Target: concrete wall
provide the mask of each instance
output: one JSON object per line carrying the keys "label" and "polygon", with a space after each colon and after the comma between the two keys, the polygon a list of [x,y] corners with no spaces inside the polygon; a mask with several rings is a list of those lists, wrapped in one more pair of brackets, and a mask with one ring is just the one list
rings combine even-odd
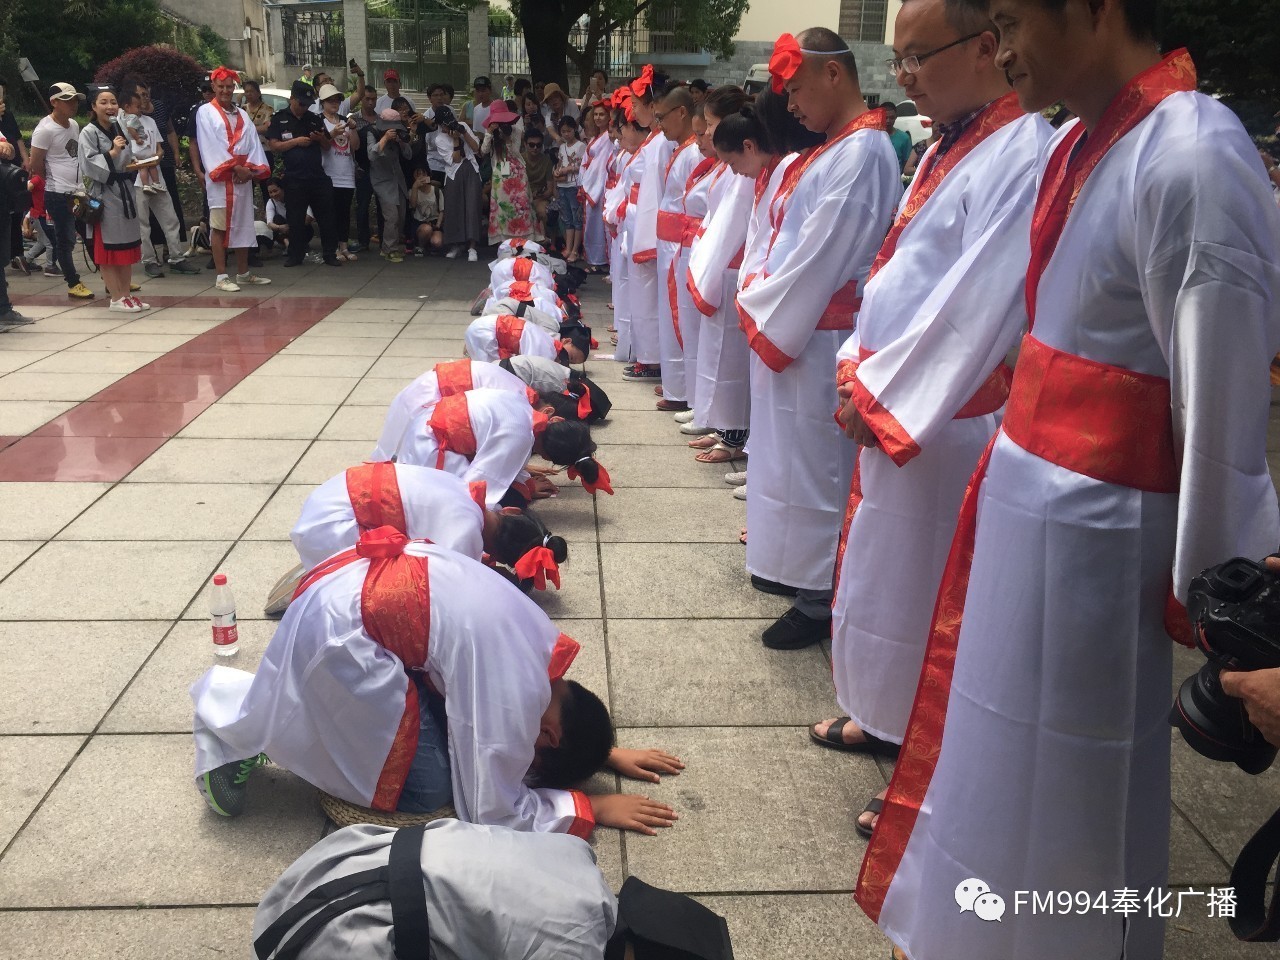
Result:
{"label": "concrete wall", "polygon": [[788,0],[784,3],[777,0],[753,0],[744,14],[734,42],[772,42],[785,31],[796,34],[805,29],[816,26],[828,26],[835,30],[839,14],[840,0]]}
{"label": "concrete wall", "polygon": [[[489,76],[491,72],[490,65],[490,51],[488,37],[488,3],[479,3],[468,12],[468,38],[469,80],[479,76]],[[500,92],[502,84],[501,77],[494,80],[495,96]]]}
{"label": "concrete wall", "polygon": [[[162,8],[189,23],[208,26],[227,41],[231,57],[231,66],[255,78],[270,77],[273,71],[272,64],[271,47],[267,30],[267,15],[259,0],[163,0]],[[251,37],[245,39],[246,20]]]}
{"label": "concrete wall", "polygon": [[[742,85],[751,66],[768,62],[774,41],[746,41],[735,43],[735,55],[729,60],[715,60],[697,72],[680,73],[673,71],[673,75],[688,79],[699,76],[714,85],[729,83]],[[882,101],[890,99],[896,102],[902,99],[901,91],[883,61],[892,56],[891,48],[883,44],[865,43],[854,43],[851,47],[857,60],[863,92],[868,95],[878,95]]]}

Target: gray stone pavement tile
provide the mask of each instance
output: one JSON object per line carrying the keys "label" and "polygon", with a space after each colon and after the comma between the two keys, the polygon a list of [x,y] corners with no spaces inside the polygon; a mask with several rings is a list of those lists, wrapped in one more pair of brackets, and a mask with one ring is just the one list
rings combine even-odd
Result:
{"label": "gray stone pavement tile", "polygon": [[360,381],[355,378],[329,378],[261,376],[252,373],[219,400],[219,404],[309,404],[342,403]]}
{"label": "gray stone pavement tile", "polygon": [[[672,452],[684,457],[687,441],[695,438],[680,433],[679,426],[672,419],[671,414],[655,410],[651,404],[647,409],[627,411],[626,420],[620,420],[612,416],[603,423],[593,429],[593,436],[599,444],[652,445],[672,448]],[[696,451],[689,450],[687,457],[691,462]],[[614,395],[610,392],[611,401]]]}
{"label": "gray stone pavement tile", "polygon": [[621,731],[619,741],[627,747],[658,747],[679,756],[687,766],[681,774],[637,791],[673,805],[681,819],[654,838],[627,833],[623,841],[629,872],[654,885],[684,892],[754,892],[852,890],[865,844],[854,831],[855,815],[884,784],[874,764],[841,765],[809,743],[805,730],[798,728],[652,728]]}
{"label": "gray stone pavement tile", "polygon": [[[284,530],[281,540],[265,541],[243,540],[235,545],[215,571],[226,574],[236,600],[238,620],[266,620],[263,607],[271,589],[281,576],[298,563],[298,557]],[[201,585],[201,594],[183,616],[188,620],[208,620],[207,598],[203,595],[207,585]]]}
{"label": "gray stone pavement tile", "polygon": [[560,630],[578,642],[581,648],[569,672],[568,676],[596,694],[608,706],[610,702],[610,687],[608,675],[605,636],[603,621],[598,619],[577,619],[560,617],[554,621]]}
{"label": "gray stone pavement tile", "polygon": [[[188,334],[134,334],[130,335],[107,333],[83,340],[68,348],[70,352],[126,352],[151,351],[168,352],[187,342],[198,334],[194,332]],[[19,335],[11,333],[6,336],[6,340]]]}
{"label": "gray stone pavement tile", "polygon": [[53,355],[53,351],[43,350],[0,350],[0,374],[8,373],[28,366],[43,359]]}
{"label": "gray stone pavement tile", "polygon": [[[43,333],[76,333],[99,334],[127,325],[129,321],[117,313],[107,317],[80,317],[73,313],[41,319],[31,330]],[[27,315],[28,308],[24,306],[21,311]]]}
{"label": "gray stone pavement tile", "polygon": [[0,540],[15,539],[48,539],[111,488],[110,484],[81,482],[12,482],[0,484]]}
{"label": "gray stone pavement tile", "polygon": [[287,476],[307,448],[306,440],[218,439],[191,438],[170,440],[127,477],[130,482],[206,483],[212,476],[225,483],[278,483]]}
{"label": "gray stone pavement tile", "polygon": [[314,441],[289,474],[285,482],[291,484],[301,483],[318,485],[351,466],[364,462],[370,455],[376,442],[376,436],[373,441],[321,440]]}
{"label": "gray stone pavement tile", "polygon": [[309,440],[317,437],[339,405],[335,402],[320,404],[267,404],[215,403],[177,434],[177,438],[232,439],[268,439],[272,440],[293,439]]}
{"label": "gray stone pavement tile", "polygon": [[370,405],[385,409],[400,391],[408,384],[408,380],[400,378],[378,378],[366,377],[360,381],[345,402],[343,406]]}
{"label": "gray stone pavement tile", "polygon": [[25,367],[25,372],[36,373],[114,373],[121,374],[133,372],[162,355],[160,351],[128,351],[106,352],[94,354],[63,351]]}
{"label": "gray stone pavement tile", "polygon": [[400,323],[409,321],[416,313],[416,306],[408,306],[401,308],[388,308],[384,309],[357,307],[352,304],[362,304],[364,301],[349,301],[347,305],[341,307],[327,315],[324,319],[331,322]]}
{"label": "gray stone pavement tile", "polygon": [[22,331],[10,332],[4,335],[4,349],[23,350],[61,350],[83,343],[95,335],[88,333],[42,333],[32,328],[30,332]]}
{"label": "gray stone pavement tile", "polygon": [[300,337],[282,349],[279,355],[291,357],[298,356],[328,356],[332,357],[363,356],[376,357],[382,354],[387,347],[382,338]]}
{"label": "gray stone pavement tile", "polygon": [[[620,496],[602,498],[598,504],[600,538],[602,542],[702,543],[739,543],[740,530],[746,525],[746,504],[717,489],[683,489],[629,488]],[[608,457],[608,448],[602,448],[601,457]]]}
{"label": "gray stone pavement tile", "polygon": [[533,599],[555,621],[567,618],[600,618],[601,614],[599,563],[595,542],[591,541],[568,541],[569,560],[560,567],[561,589],[557,590],[550,584],[548,591],[534,591]]}
{"label": "gray stone pavement tile", "polygon": [[24,436],[76,405],[76,401],[66,400],[0,400],[0,436]]}
{"label": "gray stone pavement tile", "polygon": [[[0,807],[0,850],[9,843],[84,742],[81,736],[0,736],[0,793],[6,800]],[[8,956],[36,956],[40,954],[13,953]],[[4,935],[0,932],[0,943],[5,943]],[[7,914],[0,910],[0,918]]]}
{"label": "gray stone pavement tile", "polygon": [[398,380],[402,387],[431,369],[438,363],[463,358],[463,347],[461,339],[455,342],[449,343],[426,340],[409,342],[429,344],[433,349],[424,356],[385,356],[377,360],[369,372],[370,378]]}
{"label": "gray stone pavement tile", "polygon": [[0,734],[55,734],[92,732],[141,665],[160,642],[170,624],[161,621],[125,622],[91,621],[67,622],[0,622],[0,658],[6,666],[0,673]]}
{"label": "gray stone pavement tile", "polygon": [[[62,315],[74,310],[76,302],[69,299],[62,305],[25,305],[20,309],[25,315],[34,319],[42,319]],[[15,277],[9,281],[11,289],[16,289],[19,283],[18,278]],[[50,285],[50,289],[56,289],[56,285]]]}
{"label": "gray stone pavement tile", "polygon": [[[191,733],[193,708],[188,688],[214,664],[255,672],[278,621],[251,619],[242,615],[238,617],[239,653],[231,658],[217,657],[214,651],[208,619],[179,621],[123,693],[102,724],[101,731],[108,733]],[[255,598],[236,596],[238,612],[245,612]]]}
{"label": "gray stone pavement tile", "polygon": [[[592,503],[592,497],[576,482],[569,482],[560,476],[559,493],[554,497],[538,501],[531,506],[530,512],[543,522],[553,535],[559,536],[569,541],[585,542],[588,549],[595,550],[596,527],[596,511]],[[605,494],[598,494],[600,500],[611,499]]]}
{"label": "gray stone pavement tile", "polygon": [[[607,621],[615,721],[622,726],[737,726],[786,724],[804,726],[834,714],[834,695],[829,664],[817,646],[795,651],[773,651],[762,646],[758,636],[771,620],[625,620],[612,617]],[[849,757],[815,746],[811,748],[829,755],[832,762],[847,761]],[[612,613],[613,598],[606,595]]]}
{"label": "gray stone pavement tile", "polygon": [[862,912],[849,893],[821,894],[703,895],[695,898],[727,920],[736,960],[888,960],[892,944]]}
{"label": "gray stone pavement tile", "polygon": [[255,371],[260,374],[271,376],[294,376],[323,378],[334,377],[361,377],[367,372],[374,361],[370,356],[314,356],[310,355],[290,356],[278,355],[273,357]]}
{"label": "gray stone pavement tile", "polygon": [[1188,818],[1177,809],[1173,809],[1171,817],[1170,871],[1170,883],[1177,885],[1228,885],[1231,863],[1218,854],[1206,840],[1198,833]]}
{"label": "gray stone pavement tile", "polygon": [[304,336],[309,338],[326,337],[361,337],[378,338],[388,341],[401,331],[404,322],[377,322],[367,323],[345,322],[333,320],[322,320],[313,326]]}
{"label": "gray stone pavement tile", "polygon": [[609,617],[714,619],[727,617],[776,618],[786,611],[790,601],[750,589],[743,564],[745,548],[737,544],[605,544],[601,545]]}
{"label": "gray stone pavement tile", "polygon": [[744,468],[745,460],[731,465],[722,464],[712,465],[699,463],[679,450],[652,446],[621,444],[611,444],[600,447],[599,458],[608,467],[615,489],[640,487],[678,489],[706,487],[719,490],[732,499],[732,488],[725,484],[723,479],[726,473]]}
{"label": "gray stone pavement tile", "polygon": [[1280,805],[1273,772],[1259,776],[1249,776],[1233,765],[1206,759],[1187,747],[1180,734],[1173,732],[1172,793],[1174,802],[1227,862],[1233,862],[1246,841]]}
{"label": "gray stone pavement tile", "polygon": [[287,540],[291,529],[300,516],[302,504],[315,487],[313,485],[295,484],[285,484],[279,487],[246,532],[241,537],[245,540]]}
{"label": "gray stone pavement tile", "polygon": [[1185,893],[1181,915],[1167,920],[1164,960],[1260,960],[1275,956],[1275,944],[1247,943],[1237,940],[1232,933],[1226,919],[1210,917],[1205,897],[1190,895],[1193,889],[1204,895],[1206,891],[1206,885],[1194,887],[1175,887],[1173,891]]}
{"label": "gray stone pavement tile", "polygon": [[268,484],[203,483],[127,483],[118,484],[58,535],[58,540],[189,540],[198,539],[233,540],[239,537],[271,495],[274,487]]}
{"label": "gray stone pavement tile", "polygon": [[209,576],[230,545],[220,541],[182,542],[56,542],[49,543],[0,585],[0,620],[169,620],[176,619]]}
{"label": "gray stone pavement tile", "polygon": [[166,317],[157,315],[141,317],[126,324],[115,328],[112,332],[123,335],[194,334],[204,333],[219,325],[223,321],[217,320],[207,320],[187,319],[177,316]]}
{"label": "gray stone pavement tile", "polygon": [[[264,891],[294,859],[320,838],[323,819],[315,789],[288,772],[272,766],[255,771],[250,780],[246,813],[231,821],[212,813],[194,786],[191,734],[176,735],[96,736],[91,740],[0,861],[0,902],[15,908],[256,903]],[[110,869],[86,869],[86,864],[110,864]]]}
{"label": "gray stone pavement tile", "polygon": [[39,957],[43,960],[190,960],[194,957],[242,957],[250,951],[254,908],[248,907],[168,909],[137,909],[12,911],[0,912],[0,939],[15,957]]}
{"label": "gray stone pavement tile", "polygon": [[[612,403],[614,411],[652,414],[655,420],[665,417],[665,422],[670,425],[673,434],[678,434],[678,426],[674,421],[670,413],[663,414],[655,409],[654,404],[658,398],[653,394],[651,386],[647,384],[623,381],[620,378],[621,365],[610,361],[593,361],[587,365],[587,375],[599,383],[608,385],[606,389]],[[631,423],[633,418],[627,418],[627,425]]]}
{"label": "gray stone pavement tile", "polygon": [[2,579],[38,550],[44,544],[39,540],[21,541],[13,540],[0,542],[0,579]]}
{"label": "gray stone pavement tile", "polygon": [[[393,311],[406,312],[412,315],[422,304],[414,297],[396,297],[380,296],[375,289],[367,294],[364,290],[351,297],[343,309],[354,311],[376,311],[380,312]],[[386,270],[380,270],[378,277],[379,283],[391,278],[391,274]]]}
{"label": "gray stone pavement tile", "polygon": [[326,425],[320,435],[320,440],[334,440],[359,441],[367,443],[371,451],[379,439],[385,418],[386,410],[373,406],[343,406]]}
{"label": "gray stone pavement tile", "polygon": [[442,350],[447,353],[455,353],[462,349],[465,339],[466,324],[430,324],[415,320],[411,322],[388,348],[385,355],[389,357],[413,357],[430,356]]}
{"label": "gray stone pavement tile", "polygon": [[117,373],[41,373],[22,370],[0,377],[0,400],[34,401],[39,400],[62,401],[82,401],[115,382],[121,375]]}

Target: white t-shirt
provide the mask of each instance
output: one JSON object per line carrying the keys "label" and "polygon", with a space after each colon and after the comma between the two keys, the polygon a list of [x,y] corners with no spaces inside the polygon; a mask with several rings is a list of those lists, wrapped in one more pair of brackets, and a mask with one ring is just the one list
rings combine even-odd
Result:
{"label": "white t-shirt", "polygon": [[45,164],[46,192],[67,194],[82,188],[77,158],[79,127],[75,119],[70,119],[65,129],[48,115],[39,121],[32,134],[32,147],[46,151]]}
{"label": "white t-shirt", "polygon": [[563,167],[574,166],[573,174],[563,179],[555,180],[557,186],[568,187],[575,187],[579,185],[579,170],[586,152],[587,145],[580,140],[570,145],[562,143],[558,148],[558,161],[557,166]]}
{"label": "white t-shirt", "polygon": [[492,109],[494,101],[487,105],[481,105],[475,102],[472,106],[472,115],[471,126],[473,131],[482,136],[485,130],[484,122],[488,117]]}
{"label": "white t-shirt", "polygon": [[[375,108],[379,114],[384,110],[392,106],[392,102],[393,98],[386,94],[384,94],[378,97]],[[414,111],[417,112],[417,108],[412,99],[402,92],[399,96],[404,97],[410,104]]]}
{"label": "white t-shirt", "polygon": [[158,155],[160,151],[160,133],[157,125],[152,117],[147,115],[137,115],[142,130],[144,139],[141,143],[134,141],[130,138],[130,144],[134,158],[145,159]]}
{"label": "white t-shirt", "polygon": [[[350,138],[355,136],[354,131],[347,130],[333,139],[333,147],[322,152],[322,166],[335,188],[355,188],[354,160],[351,151]],[[326,129],[332,134],[337,124],[325,118]]]}

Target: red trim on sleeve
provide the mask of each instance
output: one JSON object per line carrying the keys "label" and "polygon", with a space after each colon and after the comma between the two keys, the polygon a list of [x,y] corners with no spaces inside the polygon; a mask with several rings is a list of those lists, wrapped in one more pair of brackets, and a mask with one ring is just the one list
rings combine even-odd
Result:
{"label": "red trim on sleeve", "polygon": [[589,798],[582,791],[569,791],[574,803],[574,818],[567,831],[571,835],[587,841],[591,838],[595,825],[595,820]]}
{"label": "red trim on sleeve", "polygon": [[1194,648],[1196,646],[1193,631],[1186,608],[1176,597],[1171,583],[1167,594],[1164,615],[1164,624],[1166,631],[1171,638],[1181,645]]}
{"label": "red trim on sleeve", "polygon": [[641,251],[633,254],[632,259],[634,263],[641,264],[656,261],[657,257],[657,248],[649,250]]}
{"label": "red trim on sleeve", "polygon": [[838,361],[836,376],[836,381],[837,387],[841,387],[855,379],[858,362],[848,358],[845,358]]}
{"label": "red trim on sleeve", "polygon": [[897,420],[860,381],[855,375],[851,382],[852,390],[851,399],[870,429],[874,432],[881,447],[897,466],[902,467],[922,451],[919,446]]}
{"label": "red trim on sleeve", "polygon": [[695,306],[701,314],[708,317],[712,316],[717,312],[717,308],[710,305],[701,294],[691,273],[690,273],[686,285]]}
{"label": "red trim on sleeve", "polygon": [[754,320],[746,309],[741,305],[740,301],[735,301],[740,319],[740,328],[746,336],[750,347],[773,372],[780,373],[795,359],[787,355],[760,332]]}

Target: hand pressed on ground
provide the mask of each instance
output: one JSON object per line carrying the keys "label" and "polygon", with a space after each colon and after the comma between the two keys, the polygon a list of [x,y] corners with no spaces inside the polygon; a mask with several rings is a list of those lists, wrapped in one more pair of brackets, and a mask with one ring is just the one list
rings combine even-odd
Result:
{"label": "hand pressed on ground", "polygon": [[684,769],[685,765],[678,757],[657,749],[647,749],[633,750],[614,747],[606,761],[607,765],[620,775],[628,778],[653,782],[660,782],[660,774],[677,775]]}
{"label": "hand pressed on ground", "polygon": [[652,836],[656,835],[656,828],[670,828],[678,818],[673,808],[640,795],[618,794],[590,796],[592,811],[597,825],[628,830]]}

